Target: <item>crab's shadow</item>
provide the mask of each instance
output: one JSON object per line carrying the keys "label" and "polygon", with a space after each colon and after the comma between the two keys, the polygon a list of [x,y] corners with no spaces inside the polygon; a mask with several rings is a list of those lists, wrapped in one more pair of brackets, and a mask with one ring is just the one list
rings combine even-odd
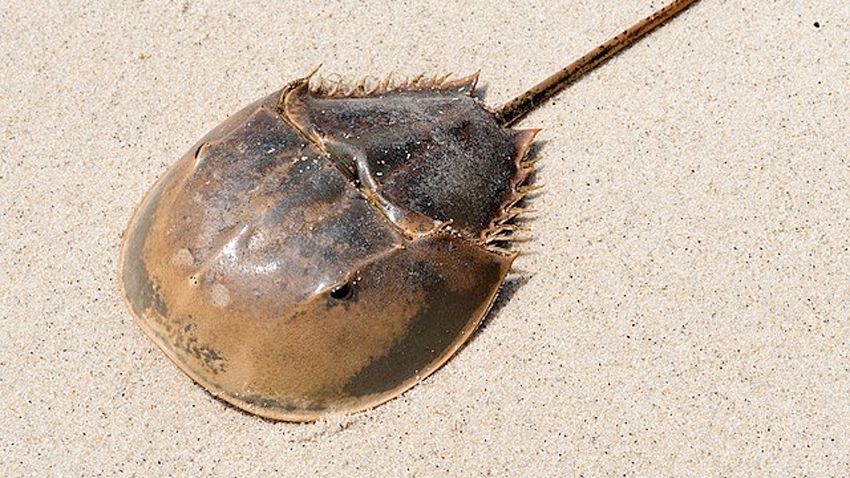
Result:
{"label": "crab's shadow", "polygon": [[473,335],[472,340],[475,340],[489,325],[494,318],[500,313],[503,308],[513,297],[517,291],[531,280],[531,274],[524,274],[519,276],[506,280],[495,300],[492,306],[480,324],[477,331]]}

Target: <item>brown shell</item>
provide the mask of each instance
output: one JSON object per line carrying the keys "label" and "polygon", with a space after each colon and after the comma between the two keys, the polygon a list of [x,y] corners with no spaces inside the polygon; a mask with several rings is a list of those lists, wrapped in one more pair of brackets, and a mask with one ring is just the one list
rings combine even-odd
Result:
{"label": "brown shell", "polygon": [[513,206],[528,191],[521,187],[532,165],[524,160],[536,131],[507,128],[557,92],[698,1],[676,0],[615,36],[491,113],[472,96],[476,76],[446,82],[446,78],[419,79],[391,87],[386,80],[369,89],[362,83],[348,90],[320,85],[311,89],[309,76],[249,106],[211,131],[157,182],[137,210],[125,234],[119,269],[127,301],[139,325],[185,372],[217,396],[249,412],[276,419],[301,421],[364,410],[393,398],[434,372],[469,338],[492,303],[517,253],[501,247],[511,243],[513,226],[506,223],[521,211]]}
{"label": "brown shell", "polygon": [[130,308],[142,329],[181,369],[215,395],[247,411],[274,419],[302,421],[368,409],[395,397],[435,371],[470,337],[491,305],[516,254],[500,247],[509,243],[509,221],[531,166],[523,162],[535,131],[504,129],[472,94],[475,76],[457,80],[436,79],[341,92],[302,79],[240,111],[210,132],[155,184],[129,223],[121,253],[121,281]]}

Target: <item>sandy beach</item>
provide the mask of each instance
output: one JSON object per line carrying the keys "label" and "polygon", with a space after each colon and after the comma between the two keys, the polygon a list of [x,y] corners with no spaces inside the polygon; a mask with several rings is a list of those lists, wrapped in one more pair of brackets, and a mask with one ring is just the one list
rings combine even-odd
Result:
{"label": "sandy beach", "polygon": [[0,338],[0,476],[841,476],[850,473],[850,34],[850,4],[841,0],[793,2],[705,0],[536,110],[518,126],[538,129],[536,184],[545,185],[528,203],[537,211],[524,221],[531,231],[499,300],[471,341],[442,369],[397,399],[364,413],[301,425],[263,420],[220,402],[181,372],[142,332],[125,306],[117,279],[117,258],[124,228],[145,192],[196,140],[240,108],[321,66],[321,73],[350,78],[479,72],[482,101],[496,107],[664,4],[645,0],[589,1],[413,2],[308,2],[255,5],[190,0],[158,3],[37,1],[0,6]]}

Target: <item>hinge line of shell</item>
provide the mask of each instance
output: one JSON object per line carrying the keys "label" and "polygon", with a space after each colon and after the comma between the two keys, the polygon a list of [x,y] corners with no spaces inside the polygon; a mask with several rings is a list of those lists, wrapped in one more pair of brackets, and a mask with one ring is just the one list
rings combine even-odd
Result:
{"label": "hinge line of shell", "polygon": [[[400,208],[384,197],[379,190],[379,185],[371,173],[366,158],[341,143],[320,138],[294,120],[288,113],[290,101],[297,101],[296,96],[307,93],[327,97],[360,97],[391,92],[425,90],[452,90],[472,96],[478,79],[478,73],[450,80],[448,75],[426,78],[422,75],[394,84],[390,75],[371,88],[362,80],[353,86],[341,88],[342,80],[331,83],[321,77],[315,85],[311,81],[315,75],[316,69],[307,76],[291,83],[282,91],[275,109],[279,117],[329,158],[351,158],[343,164],[336,161],[331,161],[349,180],[356,182],[363,196],[373,204],[402,235],[409,239],[429,235],[439,230],[452,231],[451,221],[446,222],[433,219],[418,213]],[[530,210],[516,206],[530,192],[539,188],[525,184],[538,159],[528,159],[529,148],[539,129],[515,130],[517,137],[516,173],[510,185],[511,192],[502,205],[498,214],[473,242],[501,255],[512,255],[516,252],[502,245],[524,240],[515,233],[526,230],[512,223],[516,217]]]}
{"label": "hinge line of shell", "polygon": [[[395,228],[398,232],[409,240],[431,234],[448,226],[450,222],[441,221],[398,207],[380,193],[378,183],[371,171],[367,159],[359,152],[340,142],[323,139],[308,131],[291,118],[287,111],[288,102],[292,96],[301,93],[314,93],[310,86],[310,77],[315,74],[315,70],[306,77],[290,83],[282,92],[275,108],[277,115],[309,142],[318,148],[347,179],[356,184],[361,193]],[[457,80],[449,83],[445,82],[446,77],[436,77],[427,84],[433,84],[435,88],[451,84],[453,88]],[[343,164],[333,159],[350,158],[350,169],[348,162]],[[474,83],[478,76],[465,78],[466,84]]]}

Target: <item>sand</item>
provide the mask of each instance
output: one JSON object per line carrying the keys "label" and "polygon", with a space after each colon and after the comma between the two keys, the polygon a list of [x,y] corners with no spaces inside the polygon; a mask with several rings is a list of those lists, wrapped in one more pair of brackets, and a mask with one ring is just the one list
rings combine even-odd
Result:
{"label": "sand", "polygon": [[253,6],[236,2],[95,2],[18,2],[0,7],[0,338],[0,476],[834,476],[850,474],[850,163],[848,152],[850,96],[850,7],[845,1],[795,2],[706,0],[537,110],[520,125],[537,129],[541,157],[536,181],[546,187],[531,200],[538,212],[526,221],[533,233],[496,308],[468,345],[440,371],[398,399],[368,412],[309,424],[274,423],[225,406],[186,377],[144,336],[125,307],[115,273],[122,232],[143,194],[201,135],[246,104],[315,68],[349,77],[480,71],[485,103],[496,106],[661,5],[647,0],[533,2],[298,2]]}

